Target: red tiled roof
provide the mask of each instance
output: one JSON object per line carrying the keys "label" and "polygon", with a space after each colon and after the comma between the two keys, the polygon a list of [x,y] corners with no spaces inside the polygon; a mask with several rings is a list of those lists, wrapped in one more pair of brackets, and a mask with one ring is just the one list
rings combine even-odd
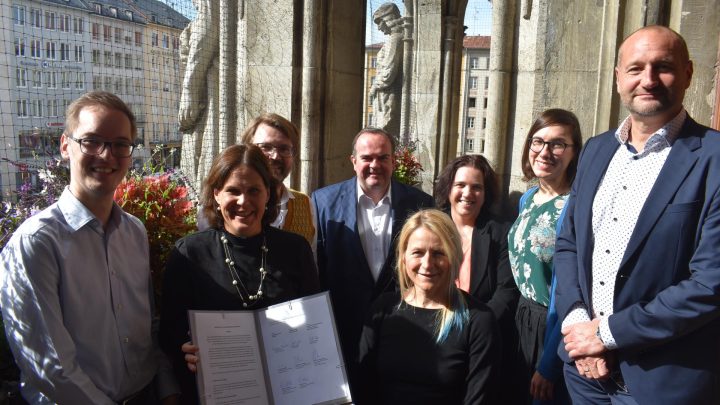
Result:
{"label": "red tiled roof", "polygon": [[489,36],[466,36],[463,40],[463,47],[473,49],[490,49],[491,37]]}

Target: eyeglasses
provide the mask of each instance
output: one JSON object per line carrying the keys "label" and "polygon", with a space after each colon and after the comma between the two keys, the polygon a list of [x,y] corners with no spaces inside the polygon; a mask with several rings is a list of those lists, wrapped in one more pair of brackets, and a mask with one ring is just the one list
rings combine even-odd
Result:
{"label": "eyeglasses", "polygon": [[123,158],[130,157],[135,147],[134,144],[124,141],[105,141],[89,138],[76,139],[69,135],[68,138],[76,142],[80,145],[80,149],[82,153],[95,156],[101,154],[105,151],[106,147],[110,147],[111,154],[117,158]]}
{"label": "eyeglasses", "polygon": [[541,153],[546,145],[550,148],[550,150],[553,154],[558,155],[562,154],[568,146],[575,146],[572,144],[568,144],[561,141],[545,141],[540,138],[532,138],[530,144],[530,150],[536,153]]}
{"label": "eyeglasses", "polygon": [[278,153],[276,154],[282,157],[292,157],[294,154],[294,148],[290,145],[275,145],[268,143],[256,143],[256,146],[258,146],[264,154],[269,155],[273,153]]}

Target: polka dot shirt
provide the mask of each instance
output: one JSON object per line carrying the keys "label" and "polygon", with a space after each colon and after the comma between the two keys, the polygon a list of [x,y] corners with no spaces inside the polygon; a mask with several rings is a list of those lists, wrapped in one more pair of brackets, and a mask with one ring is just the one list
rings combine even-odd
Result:
{"label": "polka dot shirt", "polygon": [[[667,158],[687,115],[685,109],[672,120],[652,135],[647,141],[643,150],[638,152],[628,141],[631,124],[628,117],[615,133],[620,145],[611,161],[598,189],[593,202],[592,223],[594,246],[592,257],[592,318],[600,317],[600,335],[605,345],[610,349],[616,348],[616,344],[608,325],[608,318],[613,312],[615,282],[621,261],[642,209],[659,174]],[[579,303],[562,324],[571,324],[589,319],[583,305]]]}

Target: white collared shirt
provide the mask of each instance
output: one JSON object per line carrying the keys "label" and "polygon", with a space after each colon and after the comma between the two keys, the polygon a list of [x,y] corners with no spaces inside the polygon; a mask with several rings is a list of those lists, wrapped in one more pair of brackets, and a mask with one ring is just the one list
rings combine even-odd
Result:
{"label": "white collared shirt", "polygon": [[387,257],[390,246],[392,229],[391,190],[390,185],[386,193],[376,205],[371,198],[364,193],[359,183],[357,183],[357,226],[364,252],[374,280],[377,281]]}
{"label": "white collared shirt", "polygon": [[283,187],[283,193],[279,197],[278,208],[279,208],[277,217],[270,225],[279,229],[283,229],[288,212],[288,201],[295,198],[293,194],[289,190],[287,187]]}
{"label": "white collared shirt", "polygon": [[[647,141],[642,151],[638,152],[628,142],[631,125],[631,120],[627,117],[615,134],[620,146],[615,153],[601,182],[594,199],[592,213],[592,225],[594,244],[592,259],[592,318],[600,318],[599,330],[604,343],[610,350],[618,347],[608,325],[608,317],[613,314],[614,293],[617,274],[627,246],[643,207],[654,185],[687,116],[684,108],[677,116],[653,134]],[[563,326],[591,319],[583,304],[577,303],[564,321]]]}

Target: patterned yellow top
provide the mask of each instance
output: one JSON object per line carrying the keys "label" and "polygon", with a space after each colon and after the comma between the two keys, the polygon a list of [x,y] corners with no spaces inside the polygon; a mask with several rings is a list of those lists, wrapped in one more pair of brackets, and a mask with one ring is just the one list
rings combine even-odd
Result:
{"label": "patterned yellow top", "polygon": [[313,224],[310,200],[308,195],[292,189],[288,189],[292,194],[294,198],[288,199],[288,212],[283,226],[283,230],[295,233],[304,237],[312,246],[315,236],[315,228]]}

